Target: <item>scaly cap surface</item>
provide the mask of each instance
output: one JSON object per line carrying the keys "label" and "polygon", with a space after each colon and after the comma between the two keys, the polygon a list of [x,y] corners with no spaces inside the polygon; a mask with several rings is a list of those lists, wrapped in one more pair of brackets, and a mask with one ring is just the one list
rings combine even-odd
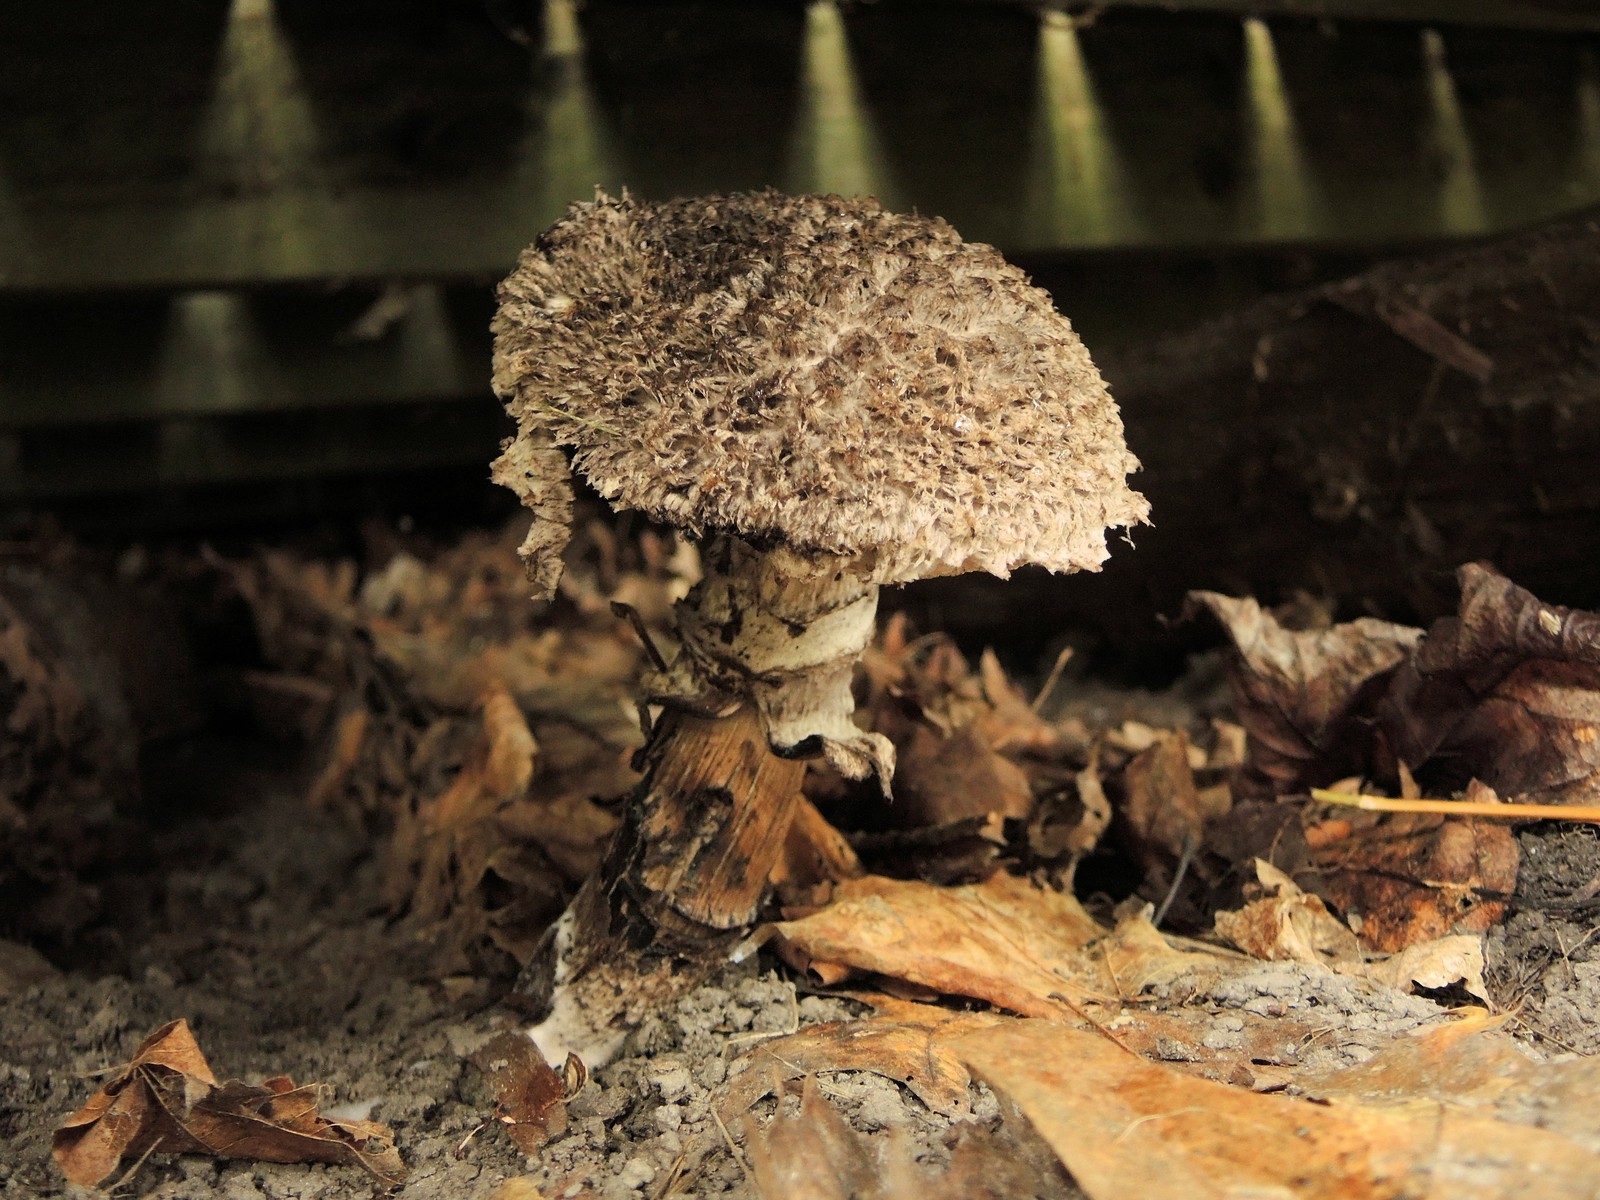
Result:
{"label": "scaly cap surface", "polygon": [[1119,412],[1080,340],[1046,295],[988,245],[965,242],[942,220],[886,212],[874,200],[762,192],[645,203],[626,196],[577,204],[527,252],[499,290],[493,384],[519,425],[495,476],[522,494],[537,515],[527,548],[532,578],[553,588],[568,497],[566,481],[539,478],[566,446],[575,466],[606,499],[700,536],[722,532],[798,554],[843,557],[866,578],[882,584],[979,569],[1001,576],[1029,562],[1059,571],[1097,569],[1107,556],[1106,529],[1143,522],[1149,506],[1125,481],[1138,464],[1126,448]]}

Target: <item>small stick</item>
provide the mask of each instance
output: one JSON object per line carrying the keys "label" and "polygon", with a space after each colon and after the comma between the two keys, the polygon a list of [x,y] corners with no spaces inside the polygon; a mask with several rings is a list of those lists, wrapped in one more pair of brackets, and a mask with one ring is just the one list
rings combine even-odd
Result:
{"label": "small stick", "polygon": [[1152,917],[1152,924],[1158,931],[1176,897],[1190,865],[1196,848],[1196,835],[1191,831],[1186,834],[1184,842],[1171,884],[1161,904]]}
{"label": "small stick", "polygon": [[1036,714],[1040,712],[1062,677],[1065,668],[1075,652],[1070,645],[1062,649],[1043,683],[1030,705],[1030,710]]}
{"label": "small stick", "polygon": [[1511,820],[1561,820],[1592,823],[1600,823],[1600,806],[1565,805],[1417,799],[1413,800],[1344,793],[1321,789],[1312,789],[1310,795],[1315,801],[1379,812],[1401,812],[1490,817]]}

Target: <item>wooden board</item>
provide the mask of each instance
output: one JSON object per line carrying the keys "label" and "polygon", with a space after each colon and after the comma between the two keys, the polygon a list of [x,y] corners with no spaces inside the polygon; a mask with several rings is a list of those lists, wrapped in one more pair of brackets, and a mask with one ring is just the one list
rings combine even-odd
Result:
{"label": "wooden board", "polygon": [[[598,184],[656,196],[762,186],[876,192],[892,203],[946,215],[966,235],[1021,253],[1098,246],[1250,244],[1265,240],[1359,243],[1475,235],[1521,225],[1600,200],[1600,84],[1592,43],[1547,32],[1288,20],[1252,25],[1202,4],[1110,9],[1080,29],[1016,4],[734,5],[692,2],[552,4],[526,29],[490,18],[520,5],[188,1],[147,8],[96,5],[94,20],[47,5],[5,5],[0,23],[0,288],[34,290],[231,287],[357,280],[484,281],[503,273],[531,236]],[[1497,2],[1494,11],[1580,22],[1592,6]],[[1283,0],[1267,10],[1322,11]]]}

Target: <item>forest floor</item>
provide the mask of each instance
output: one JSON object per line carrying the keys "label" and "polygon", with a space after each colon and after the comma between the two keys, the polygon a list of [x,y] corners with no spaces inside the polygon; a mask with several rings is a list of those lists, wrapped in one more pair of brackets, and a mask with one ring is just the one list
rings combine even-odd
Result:
{"label": "forest floor", "polygon": [[[974,763],[1007,741],[1032,738],[1025,791],[1090,807],[1084,769],[1103,770],[1118,816],[1111,833],[1077,851],[1079,901],[1043,886],[1047,826],[973,836],[970,822],[934,844],[871,829],[854,840],[881,863],[910,854],[928,884],[873,876],[840,882],[837,905],[876,904],[902,921],[901,932],[838,981],[806,967],[805,919],[636,1029],[617,1058],[537,1114],[539,1137],[509,1118],[496,1038],[527,1025],[503,931],[449,909],[419,923],[416,896],[397,906],[395,848],[329,798],[328,740],[289,745],[252,734],[200,733],[145,748],[136,844],[95,879],[96,910],[49,959],[17,941],[0,942],[0,1198],[89,1195],[65,1179],[51,1149],[58,1128],[104,1084],[151,1077],[125,1071],[152,1032],[184,1019],[217,1079],[313,1083],[321,1119],[352,1128],[374,1121],[392,1141],[406,1177],[344,1162],[285,1162],[197,1153],[134,1155],[102,1183],[119,1194],[178,1200],[331,1200],[395,1188],[408,1200],[722,1196],[949,1200],[967,1196],[1108,1197],[1204,1177],[1316,1196],[1343,1171],[1366,1182],[1346,1196],[1389,1195],[1375,1180],[1457,1172],[1470,1196],[1594,1195],[1600,1151],[1600,1078],[1588,1057],[1600,1051],[1600,840],[1588,825],[1530,823],[1502,844],[1481,834],[1479,858],[1514,856],[1516,887],[1480,930],[1477,966],[1425,964],[1382,974],[1383,954],[1335,952],[1316,939],[1352,934],[1291,882],[1246,887],[1247,911],[1284,915],[1264,942],[1206,932],[1208,898],[1185,888],[1217,866],[1196,855],[1172,877],[1172,836],[1136,819],[1140,796],[1169,808],[1216,795],[1235,711],[1214,656],[1164,692],[1120,688],[1068,673],[1033,717],[1015,707],[992,663],[971,672],[951,650],[934,670],[890,635],[872,674],[931,714],[952,715],[952,696],[978,711]],[[985,788],[934,750],[920,768],[912,739],[902,746],[912,795]],[[544,707],[523,704],[557,782],[576,771]],[[981,961],[947,928],[995,920]],[[1155,784],[1167,746],[1193,782]],[[441,946],[466,928],[477,949],[441,959]],[[1280,1140],[1309,1164],[1273,1175]],[[1158,930],[1163,899],[1190,934]],[[1202,1112],[1218,1129],[1161,1129]],[[584,867],[578,860],[550,892],[557,902]],[[472,758],[458,753],[444,777],[466,778]],[[1406,900],[1416,921],[1437,880]],[[937,971],[895,955],[942,954]],[[585,670],[608,659],[584,642]],[[486,711],[472,731],[495,742]]]}

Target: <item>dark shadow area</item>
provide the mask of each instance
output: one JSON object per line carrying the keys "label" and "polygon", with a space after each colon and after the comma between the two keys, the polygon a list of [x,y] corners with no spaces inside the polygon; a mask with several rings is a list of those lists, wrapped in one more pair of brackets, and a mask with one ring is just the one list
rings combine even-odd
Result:
{"label": "dark shadow area", "polygon": [[679,0],[669,3],[633,3],[611,0],[586,6],[580,14],[587,43],[586,65],[598,107],[628,152],[628,168],[637,178],[650,180],[654,199],[712,191],[725,191],[783,185],[798,103],[798,79],[805,14],[801,3],[740,3],[735,0]]}
{"label": "dark shadow area", "polygon": [[891,183],[900,194],[917,197],[920,209],[941,215],[957,227],[1011,228],[1018,196],[1024,196],[1035,110],[1037,15],[1028,9],[1003,5],[897,3],[891,1],[848,9],[845,15],[850,51],[869,119],[874,123]]}
{"label": "dark shadow area", "polygon": [[484,5],[446,0],[360,0],[332,5],[315,0],[276,0],[277,19],[290,44],[302,84],[311,99],[321,151],[347,177],[339,182],[366,185],[455,182],[500,177],[514,166],[516,148],[524,134],[533,83],[529,47],[517,43],[503,24],[498,25]]}
{"label": "dark shadow area", "polygon": [[0,7],[0,168],[22,207],[93,199],[102,191],[124,188],[131,179],[146,193],[171,194],[185,188],[195,171],[200,150],[198,133],[211,100],[215,71],[229,7],[226,0],[174,0],[154,6],[110,5],[96,9],[92,16],[71,5],[8,4]]}

